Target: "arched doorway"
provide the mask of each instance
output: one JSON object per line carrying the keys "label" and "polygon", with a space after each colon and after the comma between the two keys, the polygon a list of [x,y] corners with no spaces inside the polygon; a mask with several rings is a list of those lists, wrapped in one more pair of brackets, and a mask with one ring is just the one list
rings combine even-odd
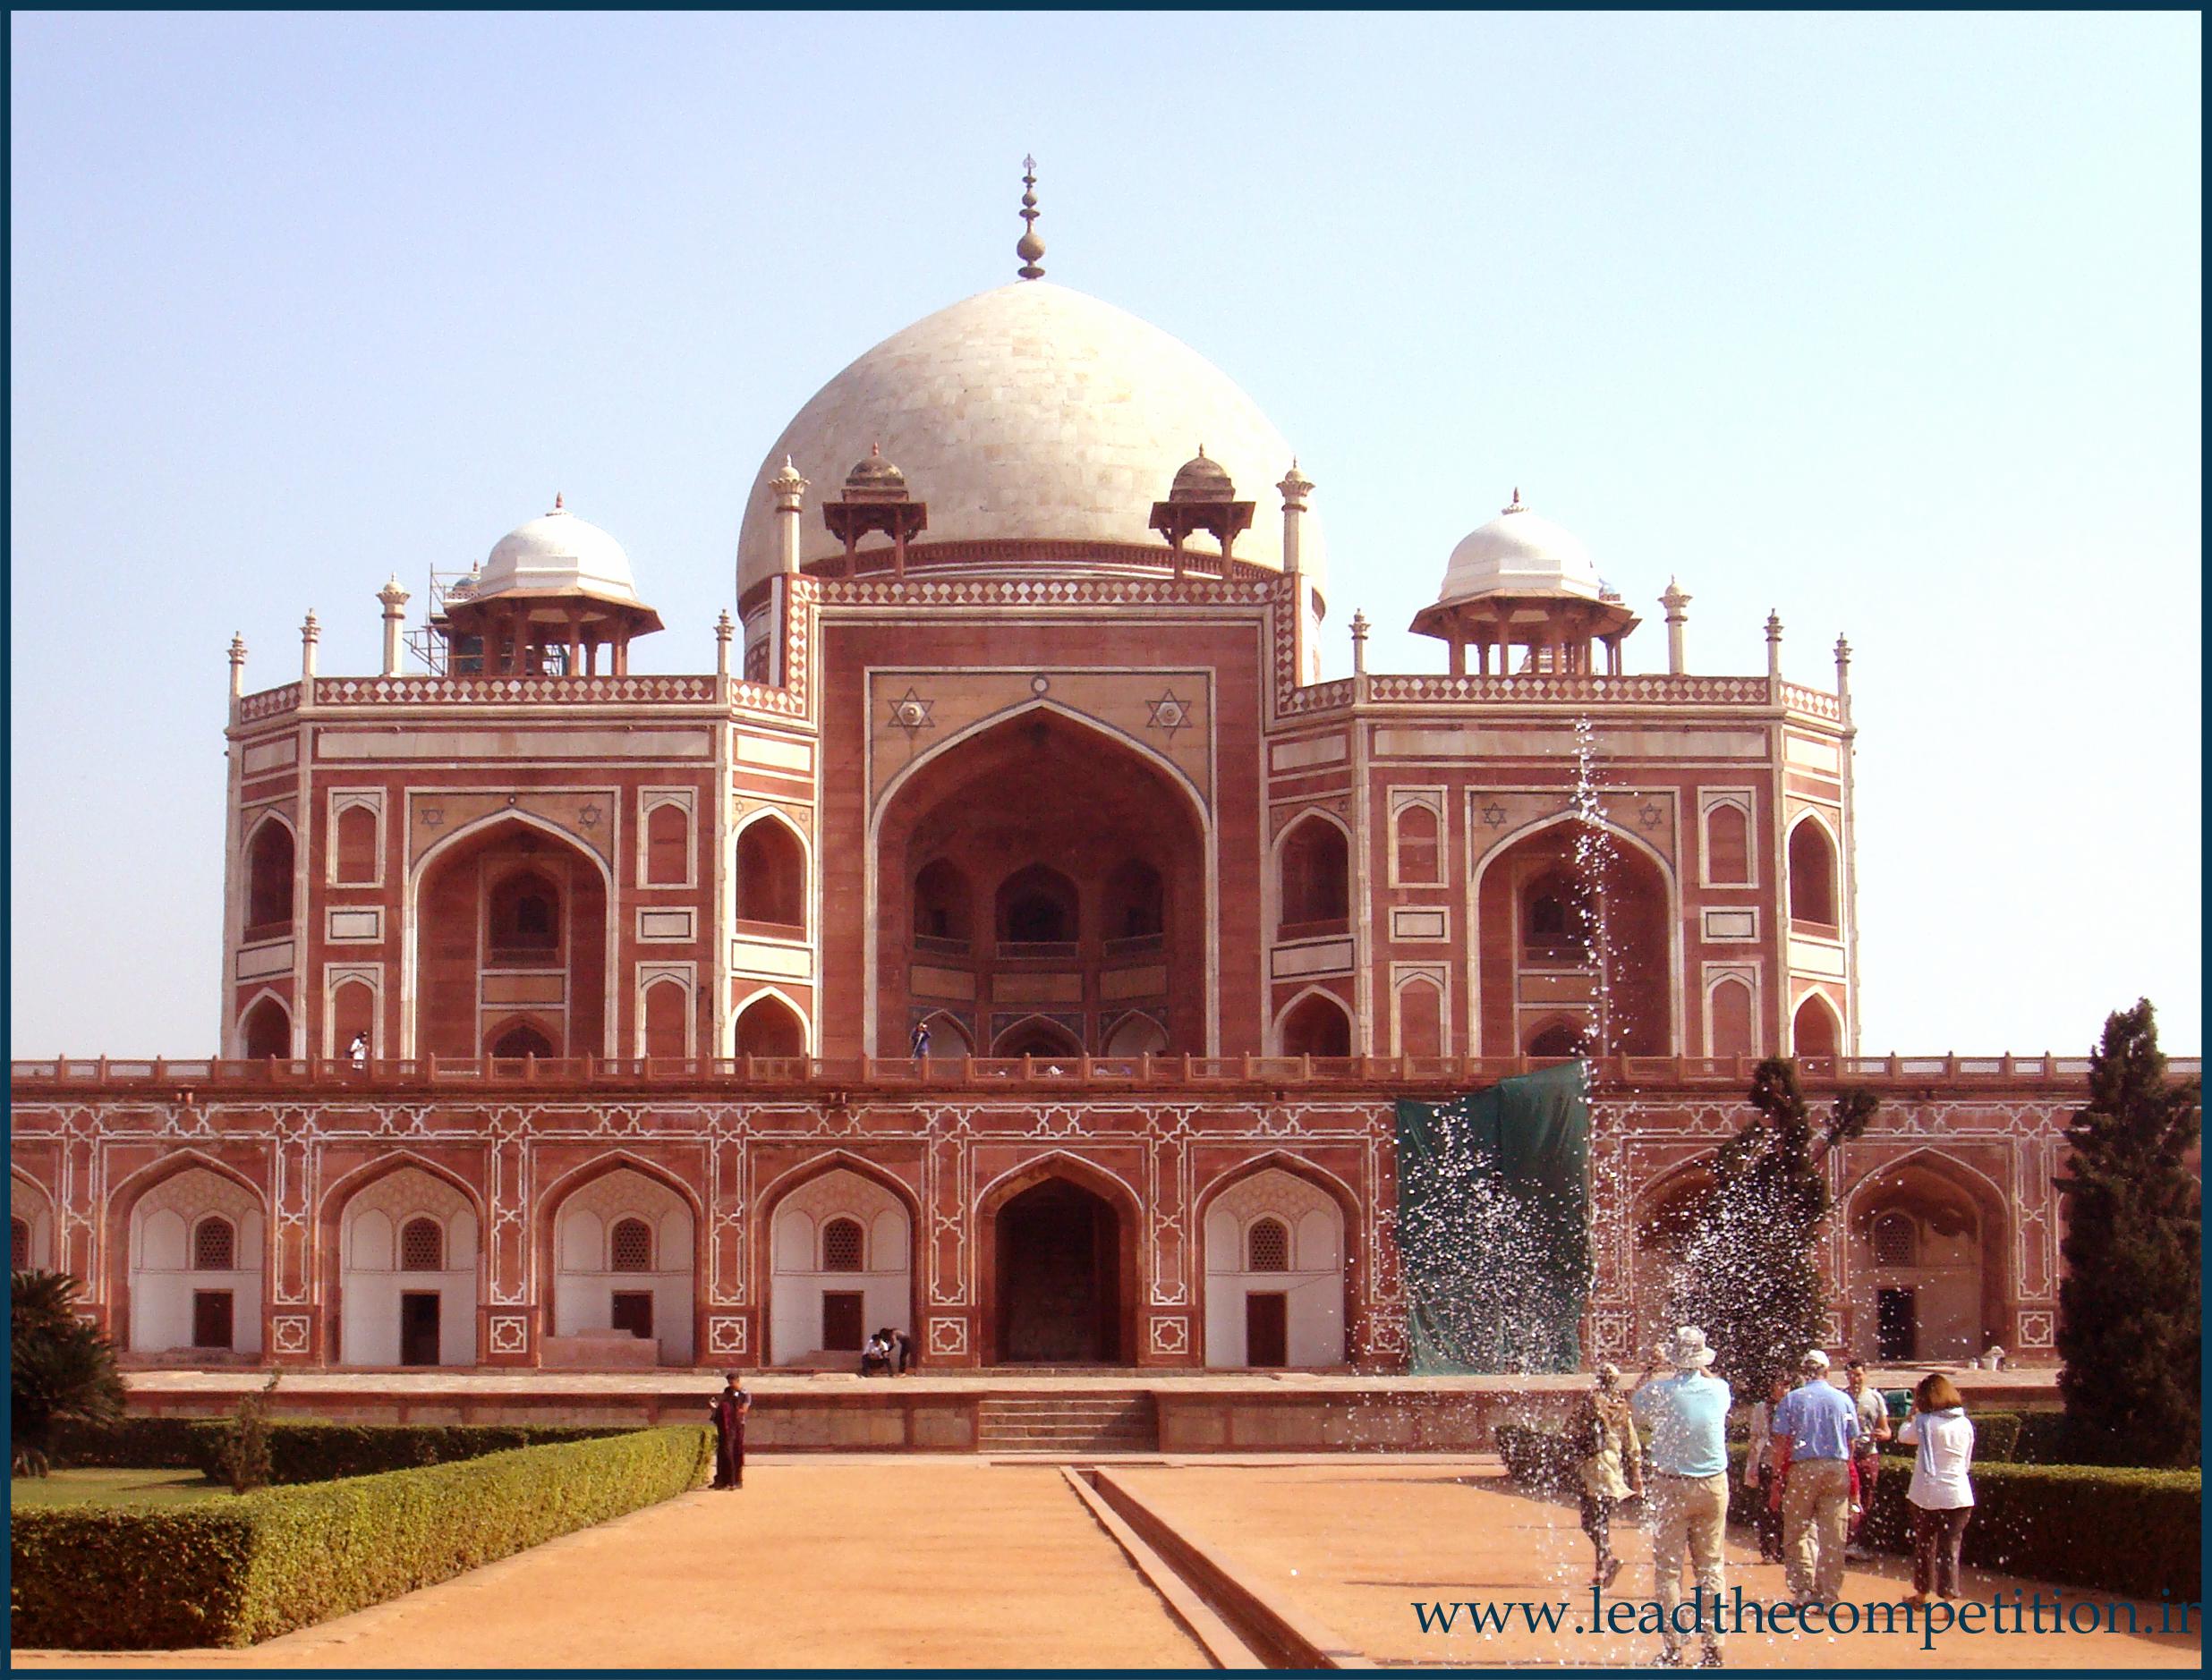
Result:
{"label": "arched doorway", "polygon": [[1237,1180],[1211,1201],[1204,1219],[1206,1286],[1205,1362],[1209,1367],[1317,1367],[1340,1364],[1345,1357],[1344,1215],[1335,1200],[1312,1183],[1272,1166]]}
{"label": "arched doorway", "polygon": [[1990,1341],[2012,1346],[2006,1289],[2003,1203],[1984,1180],[1935,1154],[1921,1152],[1871,1174],[1848,1198],[1848,1293],[1851,1311],[1850,1347],[1859,1356],[1888,1362],[1965,1360],[1980,1354]]}
{"label": "arched doorway", "polygon": [[1289,1056],[1303,1056],[1335,1058],[1348,1057],[1353,1053],[1351,1018],[1340,1002],[1330,994],[1316,990],[1297,1000],[1283,1017],[1279,1030],[1280,1054]]}
{"label": "arched doorway", "polygon": [[349,1196],[340,1214],[340,1363],[348,1366],[472,1365],[477,1353],[477,1218],[468,1198],[451,1182],[418,1167],[404,1166],[376,1179]]}
{"label": "arched doorway", "polygon": [[1126,1362],[1132,1355],[1126,1345],[1127,1247],[1123,1218],[1110,1201],[1068,1177],[1050,1174],[1000,1202],[991,1221],[994,1241],[995,1352],[999,1363],[1085,1364]]}
{"label": "arched doorway", "polygon": [[1561,1017],[1570,1018],[1586,1028],[1577,1054],[1656,1056],[1674,1054],[1671,891],[1663,869],[1639,844],[1609,827],[1570,819],[1538,827],[1484,861],[1477,893],[1479,1055],[1541,1054],[1531,1040]]}
{"label": "arched doorway", "polygon": [[[607,886],[600,864],[579,846],[536,824],[508,817],[457,838],[429,859],[416,887],[415,1053],[464,1057],[484,1056],[577,1056],[607,1054]],[[530,1037],[512,1036],[526,1025]]]}
{"label": "arched doorway", "polygon": [[693,1355],[693,1221],[690,1209],[674,1190],[634,1168],[620,1167],[594,1178],[562,1201],[557,1222],[554,1333],[561,1336],[617,1329],[656,1342],[662,1365],[690,1365]]}
{"label": "arched doorway", "polygon": [[774,1365],[827,1364],[856,1370],[865,1336],[888,1326],[914,1336],[912,1223],[902,1200],[882,1183],[847,1167],[835,1167],[805,1181],[778,1202],[770,1224],[771,1276],[768,1357]]}
{"label": "arched doorway", "polygon": [[795,1012],[782,998],[765,993],[752,1000],[739,1014],[734,1027],[733,1052],[736,1056],[796,1057],[806,1055],[805,1026]]}
{"label": "arched doorway", "polygon": [[225,1175],[203,1167],[191,1167],[165,1178],[137,1199],[131,1210],[128,1345],[135,1353],[253,1354],[260,1352],[263,1225],[260,1201],[251,1190]]}
{"label": "arched doorway", "polygon": [[874,1053],[902,1056],[914,1022],[952,999],[991,1000],[977,1009],[973,1039],[1005,1056],[1008,1031],[1031,1014],[1059,1021],[1068,1037],[1039,1054],[1098,1054],[1119,1017],[1140,1009],[1161,1028],[1170,1049],[1204,1045],[1208,887],[1202,823],[1188,786],[1123,739],[1047,707],[1031,709],[959,742],[921,766],[891,796],[879,822],[876,859],[881,938],[897,945],[879,953]]}

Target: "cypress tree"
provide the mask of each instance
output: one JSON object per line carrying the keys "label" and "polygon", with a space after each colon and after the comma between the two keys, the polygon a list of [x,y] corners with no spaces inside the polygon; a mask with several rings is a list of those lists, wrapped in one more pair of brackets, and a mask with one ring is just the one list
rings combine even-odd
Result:
{"label": "cypress tree", "polygon": [[1670,1300],[1675,1323],[1700,1325],[1717,1354],[1715,1369],[1744,1393],[1761,1392],[1769,1374],[1795,1371],[1803,1352],[1826,1340],[1828,1306],[1811,1247],[1831,1204],[1821,1161],[1829,1150],[1862,1133],[1878,1102],[1871,1092],[1856,1089],[1841,1091],[1826,1115],[1816,1120],[1800,1089],[1795,1061],[1773,1057],[1759,1064],[1747,1099],[1757,1113],[1716,1155],[1713,1182],[1693,1208]]}
{"label": "cypress tree", "polygon": [[2200,1455],[2200,1184],[2187,1162],[2200,1136],[2200,1081],[2169,1082],[2150,1002],[2140,999],[2133,1008],[2111,1014],[2091,1058],[2089,1104],[2076,1113],[2065,1134],[2072,1154],[2055,1184],[2065,1199],[2066,1228],[2056,1336],[2070,1455],[2087,1463],[2149,1465],[2195,1465]]}

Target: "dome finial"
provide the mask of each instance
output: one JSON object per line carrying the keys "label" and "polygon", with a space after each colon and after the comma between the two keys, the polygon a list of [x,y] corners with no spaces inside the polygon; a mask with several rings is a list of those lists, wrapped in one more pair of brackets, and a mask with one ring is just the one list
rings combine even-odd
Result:
{"label": "dome finial", "polygon": [[1037,199],[1034,191],[1036,180],[1034,157],[1025,156],[1021,215],[1025,224],[1025,233],[1017,246],[1017,254],[1023,259],[1023,265],[1017,272],[1025,281],[1042,277],[1044,271],[1038,261],[1045,252],[1044,242],[1036,235],[1034,225],[1038,216]]}
{"label": "dome finial", "polygon": [[1523,513],[1527,511],[1522,503],[1518,487],[1514,487],[1510,504],[1500,511],[1503,514]]}
{"label": "dome finial", "polygon": [[555,513],[565,512],[565,501],[562,493],[557,492],[554,507],[551,511]]}

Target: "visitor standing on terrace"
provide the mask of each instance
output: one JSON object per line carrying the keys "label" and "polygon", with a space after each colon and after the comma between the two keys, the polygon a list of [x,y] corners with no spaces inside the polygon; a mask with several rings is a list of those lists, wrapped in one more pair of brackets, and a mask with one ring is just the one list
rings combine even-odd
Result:
{"label": "visitor standing on terrace", "polygon": [[1859,1411],[1850,1397],[1827,1379],[1831,1363],[1825,1353],[1813,1348],[1801,1361],[1801,1386],[1789,1394],[1775,1412],[1771,1431],[1776,1466],[1784,1475],[1784,1558],[1790,1589],[1797,1603],[1837,1601],[1843,1579],[1850,1491],[1850,1463],[1859,1430]]}
{"label": "visitor standing on terrace", "polygon": [[[1708,1370],[1715,1356],[1699,1327],[1679,1328],[1663,1353],[1675,1375],[1655,1382],[1641,1382],[1632,1398],[1633,1413],[1647,1432],[1654,1467],[1649,1496],[1655,1595],[1662,1610],[1663,1647],[1659,1666],[1682,1667],[1683,1630],[1675,1626],[1684,1552],[1689,1553],[1699,1600],[1718,1600],[1724,1591],[1724,1542],[1728,1495],[1725,1426],[1731,1398],[1730,1387]],[[1701,1667],[1722,1667],[1722,1643],[1716,1623],[1700,1615],[1693,1624],[1703,1628]]]}
{"label": "visitor standing on terrace", "polygon": [[725,1373],[725,1388],[710,1405],[710,1414],[717,1434],[716,1475],[712,1486],[719,1490],[742,1489],[745,1446],[744,1419],[753,1399],[740,1386],[736,1371]]}

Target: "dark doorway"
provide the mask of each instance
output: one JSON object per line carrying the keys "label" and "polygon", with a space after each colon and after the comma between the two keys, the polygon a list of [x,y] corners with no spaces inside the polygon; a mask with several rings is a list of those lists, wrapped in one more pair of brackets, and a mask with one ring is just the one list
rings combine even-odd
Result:
{"label": "dark doorway", "polygon": [[997,1215],[997,1272],[1000,1360],[1009,1362],[1082,1363],[1111,1362],[1120,1358],[1119,1220],[1110,1204],[1070,1182],[1048,1179],[1009,1201]]}
{"label": "dark doorway", "polygon": [[401,1297],[400,1362],[406,1366],[434,1366],[440,1363],[440,1294],[436,1292],[406,1292]]}
{"label": "dark doorway", "polygon": [[825,1351],[859,1353],[864,1346],[864,1294],[861,1292],[832,1292],[824,1293],[822,1299],[822,1347]]}
{"label": "dark doorway", "polygon": [[1917,1359],[1917,1307],[1913,1287],[1884,1287],[1877,1290],[1876,1309],[1876,1357],[1885,1362],[1894,1361],[1910,1362]]}
{"label": "dark doorway", "polygon": [[1246,1297],[1246,1361],[1247,1366],[1281,1368],[1287,1366],[1287,1293],[1280,1291],[1263,1292],[1248,1292]]}
{"label": "dark doorway", "polygon": [[193,1346],[199,1348],[230,1349],[234,1347],[234,1292],[226,1290],[193,1292]]}
{"label": "dark doorway", "polygon": [[613,1293],[610,1319],[611,1328],[627,1331],[634,1336],[651,1339],[653,1335],[653,1294],[649,1291],[618,1291]]}

